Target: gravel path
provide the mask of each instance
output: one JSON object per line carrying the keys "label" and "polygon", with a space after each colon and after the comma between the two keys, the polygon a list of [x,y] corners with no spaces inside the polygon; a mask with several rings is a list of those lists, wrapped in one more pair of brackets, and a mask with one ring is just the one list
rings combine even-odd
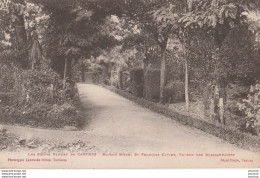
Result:
{"label": "gravel path", "polygon": [[102,136],[108,139],[114,144],[112,147],[126,150],[127,151],[172,151],[172,152],[176,151],[199,152],[203,150],[205,152],[215,152],[216,150],[219,152],[233,152],[242,151],[242,150],[214,136],[208,134],[197,129],[182,125],[171,120],[170,118],[166,117],[142,107],[110,91],[99,86],[88,84],[79,84],[78,87],[80,92],[80,96],[84,105],[86,108],[86,112],[89,118],[88,124],[86,124],[85,130],[96,135]]}
{"label": "gravel path", "polygon": [[80,97],[85,108],[86,120],[86,124],[82,130],[72,131],[51,130],[25,127],[19,126],[4,126],[13,134],[23,137],[28,140],[32,138],[35,139],[45,140],[45,143],[59,143],[64,145],[68,144],[82,142],[87,144],[89,152],[110,153],[121,152],[158,153],[230,153],[234,153],[238,155],[244,155],[250,159],[256,158],[257,154],[249,151],[243,150],[216,137],[208,134],[197,129],[182,125],[166,117],[142,107],[110,91],[99,86],[88,84],[78,84],[78,88],[80,93]]}

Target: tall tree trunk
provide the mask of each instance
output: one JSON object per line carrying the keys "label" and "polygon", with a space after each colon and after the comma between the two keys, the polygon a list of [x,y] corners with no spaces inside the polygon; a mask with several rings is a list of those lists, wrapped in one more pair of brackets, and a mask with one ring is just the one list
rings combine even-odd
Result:
{"label": "tall tree trunk", "polygon": [[185,91],[185,105],[187,112],[189,109],[189,97],[188,86],[189,88],[188,83],[188,65],[187,54],[186,49],[183,43],[182,46],[183,50],[183,54],[185,65],[185,87],[184,85]]}
{"label": "tall tree trunk", "polygon": [[67,72],[66,70],[67,74],[66,74],[68,79],[70,80],[68,81],[72,81],[73,79],[73,71],[74,61],[71,57],[67,62]]}
{"label": "tall tree trunk", "polygon": [[31,62],[32,68],[33,69],[35,68],[35,64],[39,63],[40,61],[41,59],[42,61],[42,55],[41,46],[38,40],[38,37],[36,33],[33,35],[32,42],[32,43],[29,54],[29,58]]}
{"label": "tall tree trunk", "polygon": [[203,102],[205,111],[208,111],[210,108],[211,90],[211,84],[207,83],[205,83],[207,84],[203,86],[201,92],[200,92],[203,98]]}
{"label": "tall tree trunk", "polygon": [[217,83],[215,81],[214,84],[215,82],[212,95],[211,104],[211,116],[213,120],[215,120],[219,121],[219,87]]}
{"label": "tall tree trunk", "polygon": [[86,76],[85,71],[85,67],[86,66],[82,67],[81,74],[81,82],[85,82],[85,74]]}
{"label": "tall tree trunk", "polygon": [[122,91],[123,87],[123,79],[122,78],[123,72],[121,68],[118,72],[118,79],[119,89],[121,89]]}
{"label": "tall tree trunk", "polygon": [[148,88],[147,83],[147,65],[148,64],[144,63],[144,83],[143,94],[144,98],[147,98],[147,86]]}
{"label": "tall tree trunk", "polygon": [[216,81],[214,87],[211,104],[211,115],[212,119],[218,121],[220,123],[226,124],[225,123],[225,113],[226,95],[226,86],[222,84],[218,81]]}
{"label": "tall tree trunk", "polygon": [[226,124],[225,113],[225,107],[227,99],[226,90],[227,84],[225,83],[220,83],[220,90],[219,97],[220,95],[219,103],[219,107],[220,111],[219,109],[220,121],[221,123]]}
{"label": "tall tree trunk", "polygon": [[[15,10],[13,13],[13,14],[16,18],[15,22],[14,20],[14,25],[16,36],[16,46],[17,50],[19,50],[23,52],[23,55],[28,55],[27,44],[27,35],[25,27],[25,23],[23,14],[20,14],[19,10]],[[16,64],[23,68],[28,68],[30,66],[30,62],[29,60],[23,61],[25,60],[18,60],[20,61],[16,61]],[[27,57],[26,57],[23,59],[27,59]],[[25,51],[22,51],[23,50]]]}
{"label": "tall tree trunk", "polygon": [[144,74],[144,85],[143,94],[144,98],[147,98],[147,86],[148,88],[147,83],[147,75],[148,61],[148,49],[146,48],[145,52],[145,56],[143,60],[143,64]]}
{"label": "tall tree trunk", "polygon": [[63,89],[65,89],[66,85],[66,80],[67,66],[67,57],[65,57],[65,61],[64,70],[63,85]]}
{"label": "tall tree trunk", "polygon": [[23,14],[21,15],[17,12],[18,13],[13,14],[17,17],[14,23],[15,24],[15,28],[16,34],[17,44],[18,50],[20,50],[24,49],[25,45],[27,41],[27,36],[25,28],[25,24]]}
{"label": "tall tree trunk", "polygon": [[166,81],[166,45],[163,45],[161,48],[161,66],[160,81],[160,103],[164,103],[165,102],[164,93]]}
{"label": "tall tree trunk", "polygon": [[189,111],[189,97],[188,86],[189,88],[188,83],[188,62],[186,56],[186,52],[185,55],[185,102],[186,110]]}

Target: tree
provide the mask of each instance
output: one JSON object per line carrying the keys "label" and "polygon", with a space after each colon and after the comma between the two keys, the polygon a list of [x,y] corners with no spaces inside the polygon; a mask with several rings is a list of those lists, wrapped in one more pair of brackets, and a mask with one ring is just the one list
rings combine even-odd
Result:
{"label": "tree", "polygon": [[184,58],[185,72],[185,96],[186,110],[189,110],[189,101],[188,80],[189,82],[188,75],[188,64],[187,45],[188,40],[189,42],[189,38],[187,35],[187,29],[183,28],[182,24],[179,21],[180,17],[182,17],[182,15],[186,13],[187,6],[185,2],[179,1],[172,1],[170,5],[170,7],[166,8],[166,7],[156,10],[156,13],[154,13],[154,17],[157,22],[158,22],[160,29],[161,30],[165,31],[169,36],[173,36],[180,41],[182,48],[183,53],[182,57]]}
{"label": "tree", "polygon": [[246,17],[245,12],[256,8],[258,4],[256,0],[249,1],[245,1],[241,0],[237,1],[224,1],[216,0],[206,1],[189,0],[188,3],[189,12],[182,17],[179,22],[183,23],[185,28],[200,28],[211,34],[214,38],[214,42],[216,45],[214,52],[212,56],[215,60],[214,67],[214,72],[212,80],[212,84],[214,85],[214,91],[212,103],[213,103],[212,112],[213,117],[217,120],[221,122],[225,122],[224,113],[224,109],[226,94],[226,88],[228,83],[225,78],[221,75],[221,71],[219,67],[221,63],[219,52],[222,47],[225,40],[228,35],[232,29],[248,23]]}
{"label": "tree", "polygon": [[[175,7],[179,5],[180,1],[169,1],[165,0],[153,1],[140,1],[133,0],[126,2],[125,8],[126,14],[129,18],[134,20],[138,25],[138,27],[146,33],[151,35],[156,42],[160,49],[161,74],[160,75],[160,102],[163,103],[165,102],[164,94],[164,90],[166,82],[166,66],[165,68],[166,62],[165,63],[166,56],[166,52],[168,40],[173,28],[176,28],[178,24],[176,23],[179,17],[177,13],[172,13],[172,11]],[[169,21],[172,23],[165,23]]]}
{"label": "tree", "polygon": [[[74,63],[81,59],[89,58],[92,56],[96,57],[100,54],[102,50],[113,46],[117,40],[105,31],[103,27],[106,21],[106,17],[110,15],[113,12],[107,11],[112,6],[106,1],[77,1],[63,0],[61,4],[59,0],[49,1],[51,0],[38,0],[39,4],[43,5],[43,9],[50,15],[49,25],[44,35],[43,43],[45,43],[44,48],[48,57],[52,59],[51,65],[59,74],[64,76],[64,73],[71,74],[71,64]],[[66,60],[68,63],[67,68],[65,73],[65,68]],[[68,77],[71,78],[70,74]]]}
{"label": "tree", "polygon": [[[39,33],[39,29],[42,29],[42,26],[38,26],[44,21],[44,14],[39,6],[33,4],[26,0],[4,0],[2,4],[0,4],[0,12],[3,18],[2,22],[5,28],[3,29],[4,33],[10,36],[10,46],[19,53],[20,57],[22,54],[25,59],[18,61],[17,60],[18,64],[24,68],[28,68],[30,63],[34,63],[33,61],[35,56],[34,52],[40,52],[40,44],[35,41],[39,40],[35,38],[37,35],[32,38],[33,34]],[[30,52],[30,60],[26,60],[29,50]],[[15,39],[12,37],[15,36]]]}

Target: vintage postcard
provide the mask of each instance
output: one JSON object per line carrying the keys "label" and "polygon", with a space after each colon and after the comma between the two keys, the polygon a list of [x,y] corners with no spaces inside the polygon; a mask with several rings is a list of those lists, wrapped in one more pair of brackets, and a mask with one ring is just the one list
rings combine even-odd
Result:
{"label": "vintage postcard", "polygon": [[66,169],[81,168],[260,168],[260,11],[259,1],[227,0],[91,0],[0,0],[0,169],[23,169],[38,168],[45,169],[62,168]]}

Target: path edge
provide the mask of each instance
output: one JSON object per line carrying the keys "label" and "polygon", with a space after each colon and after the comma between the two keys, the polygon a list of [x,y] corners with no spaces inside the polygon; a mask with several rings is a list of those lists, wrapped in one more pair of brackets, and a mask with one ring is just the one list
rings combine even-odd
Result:
{"label": "path edge", "polygon": [[232,129],[225,126],[218,126],[208,122],[201,120],[198,119],[191,116],[184,115],[170,109],[166,106],[161,104],[152,102],[144,99],[143,98],[139,98],[125,91],[120,90],[114,87],[109,86],[105,85],[100,85],[103,87],[111,91],[140,105],[153,111],[164,115],[184,125],[187,125],[194,128],[198,129],[207,133],[213,135],[226,141],[237,146],[237,147],[255,152],[259,152],[260,148],[260,138],[256,136],[250,135],[242,132],[238,130]]}

